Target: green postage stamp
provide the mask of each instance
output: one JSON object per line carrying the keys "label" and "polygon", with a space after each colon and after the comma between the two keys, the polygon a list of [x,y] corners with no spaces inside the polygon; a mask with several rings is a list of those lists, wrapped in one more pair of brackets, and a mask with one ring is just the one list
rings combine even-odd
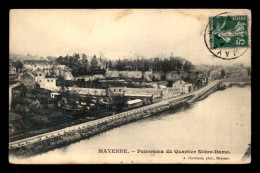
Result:
{"label": "green postage stamp", "polygon": [[249,46],[248,25],[248,16],[244,15],[237,15],[235,16],[222,16],[210,17],[210,31],[209,29],[210,37],[210,47],[211,49],[222,48],[234,48],[247,47]]}

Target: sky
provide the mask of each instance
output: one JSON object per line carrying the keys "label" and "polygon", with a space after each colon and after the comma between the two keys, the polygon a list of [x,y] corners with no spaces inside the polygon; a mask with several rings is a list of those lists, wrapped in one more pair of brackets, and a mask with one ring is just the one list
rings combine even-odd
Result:
{"label": "sky", "polygon": [[137,54],[147,57],[164,56],[174,55],[183,57],[196,65],[200,64],[217,65],[231,65],[235,63],[243,63],[246,65],[251,65],[251,50],[249,49],[243,56],[231,61],[227,61],[213,57],[206,47],[204,41],[204,31],[208,22],[208,17],[217,15],[221,12],[217,10],[192,10],[160,9],[98,9],[46,10],[24,10],[10,10],[10,53],[23,54],[28,54],[42,56],[64,56],[68,54],[79,53],[84,53],[88,55],[100,55],[101,52],[108,59],[115,60],[119,58],[128,56],[132,57]]}

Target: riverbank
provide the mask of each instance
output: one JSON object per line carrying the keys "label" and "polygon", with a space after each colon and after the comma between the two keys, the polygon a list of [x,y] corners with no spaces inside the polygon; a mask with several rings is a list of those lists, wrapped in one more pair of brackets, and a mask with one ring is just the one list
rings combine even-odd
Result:
{"label": "riverbank", "polygon": [[69,144],[77,142],[83,139],[89,138],[95,135],[114,128],[136,121],[149,116],[155,115],[161,112],[169,109],[173,109],[185,103],[181,101],[177,101],[175,104],[171,104],[171,106],[160,105],[156,106],[153,110],[146,108],[142,109],[142,111],[137,111],[134,113],[124,113],[116,115],[117,116],[108,117],[108,119],[97,122],[92,122],[92,124],[83,125],[75,127],[71,130],[67,129],[60,130],[57,135],[52,134],[48,134],[40,138],[30,142],[26,141],[26,142],[17,146],[10,147],[9,150],[10,154],[18,156],[26,157],[36,155],[56,148],[63,147]]}
{"label": "riverbank", "polygon": [[78,141],[82,139],[90,137],[97,134],[119,126],[153,115],[155,115],[166,110],[175,108],[181,105],[186,103],[191,98],[195,97],[194,101],[201,97],[205,97],[215,91],[219,85],[219,81],[215,81],[210,84],[194,92],[158,102],[154,104],[129,111],[118,114],[112,116],[89,122],[59,130],[18,141],[12,142],[9,145],[9,153],[15,155],[25,157],[48,151],[58,147],[66,146],[67,145]]}

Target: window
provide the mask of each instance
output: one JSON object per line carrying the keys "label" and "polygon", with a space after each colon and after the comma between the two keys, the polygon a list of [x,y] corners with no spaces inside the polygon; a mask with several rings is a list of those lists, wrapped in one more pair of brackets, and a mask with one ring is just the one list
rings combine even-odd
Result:
{"label": "window", "polygon": [[49,80],[46,81],[49,82]]}
{"label": "window", "polygon": [[38,81],[41,82],[41,80]]}
{"label": "window", "polygon": [[53,80],[50,81],[53,82]]}
{"label": "window", "polygon": [[39,74],[39,76],[42,76],[42,74]]}

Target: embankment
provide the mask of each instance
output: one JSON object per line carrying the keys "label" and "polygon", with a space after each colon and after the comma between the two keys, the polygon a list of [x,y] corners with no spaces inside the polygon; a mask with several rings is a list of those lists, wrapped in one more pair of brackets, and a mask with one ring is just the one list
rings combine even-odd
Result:
{"label": "embankment", "polygon": [[153,115],[166,110],[174,108],[186,103],[192,103],[201,97],[206,96],[215,91],[219,85],[219,81],[215,81],[210,84],[194,92],[186,94],[180,96],[165,100],[146,106],[125,112],[93,121],[69,127],[59,130],[28,138],[22,140],[16,141],[9,143],[9,154],[17,156],[25,157],[45,152],[59,147],[63,147],[67,145],[100,133],[119,126]]}
{"label": "embankment", "polygon": [[45,152],[56,148],[65,146],[78,141],[92,136],[108,130],[137,120],[153,115],[184,103],[184,102],[192,96],[188,95],[177,99],[170,101],[172,102],[165,101],[133,110],[118,114],[108,117],[86,123],[81,124],[76,126],[68,127],[67,128],[41,135],[10,143],[9,148],[9,153],[14,155],[19,156],[25,157]]}

